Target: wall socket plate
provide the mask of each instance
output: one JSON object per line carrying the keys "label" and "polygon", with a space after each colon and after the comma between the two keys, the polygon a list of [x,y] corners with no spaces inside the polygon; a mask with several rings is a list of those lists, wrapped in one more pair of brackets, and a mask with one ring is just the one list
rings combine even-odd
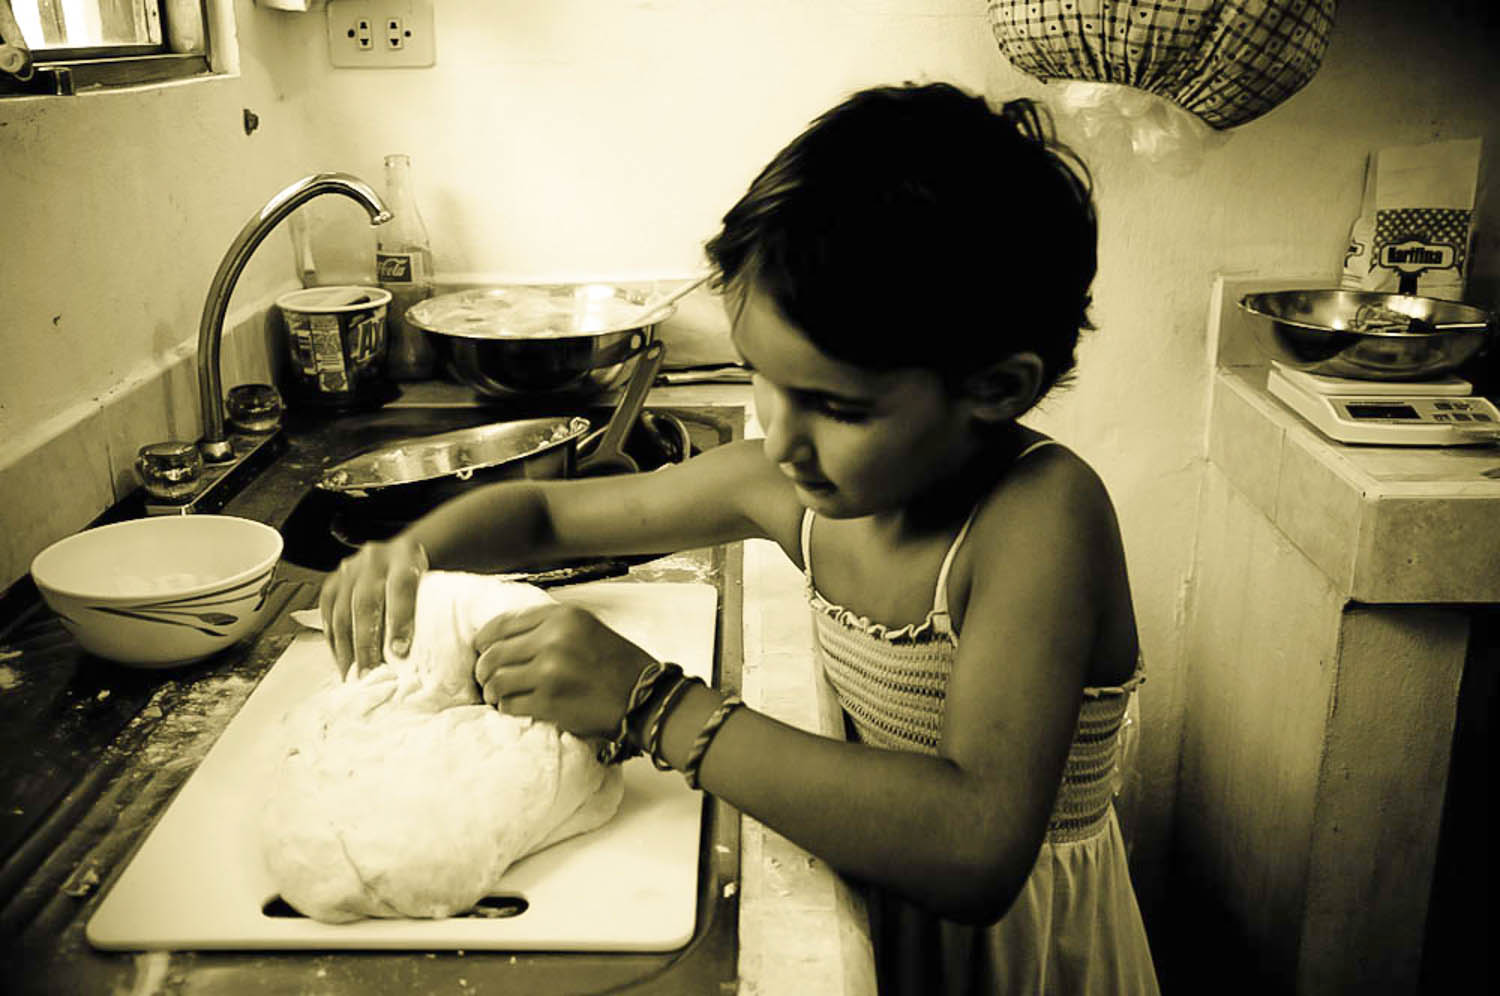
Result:
{"label": "wall socket plate", "polygon": [[433,0],[329,0],[325,8],[330,62],[335,68],[420,68],[435,65],[435,46]]}

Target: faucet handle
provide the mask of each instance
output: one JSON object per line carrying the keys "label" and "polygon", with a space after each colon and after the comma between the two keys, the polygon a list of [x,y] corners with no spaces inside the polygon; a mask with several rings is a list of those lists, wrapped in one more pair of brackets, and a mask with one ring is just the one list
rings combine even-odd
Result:
{"label": "faucet handle", "polygon": [[230,389],[226,397],[226,414],[230,423],[241,431],[255,434],[271,432],[279,426],[284,408],[282,399],[276,388],[270,384],[252,383],[239,385]]}
{"label": "faucet handle", "polygon": [[169,502],[180,502],[191,498],[197,490],[204,471],[204,461],[193,441],[168,440],[141,446],[138,451],[135,468],[148,494],[157,499]]}

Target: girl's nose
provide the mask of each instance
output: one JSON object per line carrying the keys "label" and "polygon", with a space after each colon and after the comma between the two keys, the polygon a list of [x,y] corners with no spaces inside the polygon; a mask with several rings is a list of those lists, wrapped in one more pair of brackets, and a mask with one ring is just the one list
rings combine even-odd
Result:
{"label": "girl's nose", "polygon": [[754,393],[755,409],[764,433],[764,452],[767,458],[776,464],[805,462],[812,451],[796,408],[772,386],[758,377]]}

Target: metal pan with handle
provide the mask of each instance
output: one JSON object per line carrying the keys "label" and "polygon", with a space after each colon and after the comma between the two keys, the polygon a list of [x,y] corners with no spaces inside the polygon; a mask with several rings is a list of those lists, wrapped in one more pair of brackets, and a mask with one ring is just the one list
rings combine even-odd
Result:
{"label": "metal pan with handle", "polygon": [[[354,519],[407,523],[476,486],[504,480],[528,479],[541,480],[628,473],[640,470],[634,459],[623,451],[622,444],[641,417],[645,397],[661,365],[665,346],[653,341],[637,351],[629,383],[605,427],[594,429],[582,415],[513,420],[415,438],[361,453],[326,470],[316,487],[346,503],[345,514],[334,521]],[[545,566],[524,575],[538,584],[568,583],[618,574],[651,557],[626,557]],[[690,454],[690,445],[677,444],[666,449],[678,463]],[[358,544],[341,536],[347,546]]]}

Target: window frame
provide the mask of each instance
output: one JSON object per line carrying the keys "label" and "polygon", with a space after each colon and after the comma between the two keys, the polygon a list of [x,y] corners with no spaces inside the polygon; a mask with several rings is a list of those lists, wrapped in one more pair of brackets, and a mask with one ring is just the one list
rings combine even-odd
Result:
{"label": "window frame", "polygon": [[11,96],[44,95],[71,96],[83,91],[142,85],[208,75],[214,72],[210,57],[209,18],[211,11],[201,0],[197,5],[204,41],[201,51],[180,53],[168,51],[167,28],[171,5],[164,0],[156,0],[164,41],[159,45],[144,44],[66,47],[29,50],[30,69],[25,79],[0,70],[0,99]]}

